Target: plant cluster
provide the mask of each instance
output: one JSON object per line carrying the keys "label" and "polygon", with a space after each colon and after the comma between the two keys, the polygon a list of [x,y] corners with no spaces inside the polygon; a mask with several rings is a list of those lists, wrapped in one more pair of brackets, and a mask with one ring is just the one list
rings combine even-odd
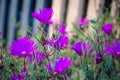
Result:
{"label": "plant cluster", "polygon": [[[67,31],[66,29],[67,25],[63,23],[64,24],[58,24],[57,21],[51,20],[53,13],[53,9],[51,8],[45,8],[42,10],[41,8],[39,12],[35,11],[31,15],[40,22],[40,26],[38,28],[38,32],[30,32],[31,36],[25,35],[12,42],[8,49],[5,47],[4,43],[5,43],[3,39],[2,38],[2,32],[0,32],[0,79],[3,80],[80,80],[119,80],[120,78],[120,42],[114,36],[113,31],[114,25],[111,23],[106,23],[102,24],[101,25],[100,20],[94,19],[90,20],[87,18],[80,18],[78,22],[76,22],[78,23],[73,25],[75,30],[77,31],[77,35],[74,31]],[[52,24],[54,30],[53,31],[52,36],[48,36],[50,35],[45,31],[46,27],[48,24]],[[72,37],[70,37],[71,35],[72,33]]]}

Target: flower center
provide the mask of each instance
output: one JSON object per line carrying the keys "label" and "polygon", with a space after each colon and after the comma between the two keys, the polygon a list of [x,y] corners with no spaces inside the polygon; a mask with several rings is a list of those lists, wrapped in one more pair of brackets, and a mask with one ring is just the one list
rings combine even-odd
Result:
{"label": "flower center", "polygon": [[26,51],[22,51],[23,56],[25,53],[26,55]]}
{"label": "flower center", "polygon": [[118,51],[117,54],[120,55],[120,51]]}

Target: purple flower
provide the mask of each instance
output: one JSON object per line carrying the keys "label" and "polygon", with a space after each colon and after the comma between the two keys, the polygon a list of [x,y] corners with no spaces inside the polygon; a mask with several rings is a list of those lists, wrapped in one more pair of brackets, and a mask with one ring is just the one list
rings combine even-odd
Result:
{"label": "purple flower", "polygon": [[63,49],[67,48],[68,44],[69,44],[69,40],[67,36],[58,36],[60,37],[55,39],[49,40],[48,41],[47,39],[46,44],[52,46],[56,49]]}
{"label": "purple flower", "polygon": [[96,63],[97,64],[101,63],[103,60],[102,54],[97,53],[97,54],[94,55],[94,56]]}
{"label": "purple flower", "polygon": [[50,8],[44,8],[42,12],[41,8],[38,14],[35,10],[32,14],[32,16],[38,20],[39,20],[41,24],[48,24],[50,21],[53,14],[53,12],[52,8],[48,9]]}
{"label": "purple flower", "polygon": [[52,62],[48,62],[48,64],[46,66],[47,70],[51,72],[52,73],[56,73],[60,74],[64,72],[67,68],[71,66],[72,62],[70,58],[68,57],[62,57],[58,59],[55,63],[55,64],[50,63]]}
{"label": "purple flower", "polygon": [[10,80],[19,80],[18,77],[18,75],[14,74],[12,75]]}
{"label": "purple flower", "polygon": [[105,24],[102,26],[102,29],[104,32],[105,33],[108,35],[110,35],[112,33],[113,25],[109,23]]}
{"label": "purple flower", "polygon": [[13,74],[10,79],[11,80],[24,80],[24,76],[22,76],[18,74],[17,76],[17,74]]}
{"label": "purple flower", "polygon": [[106,45],[105,44],[103,51],[107,53],[108,56],[110,56],[114,54],[114,48],[113,50],[110,46]]}
{"label": "purple flower", "polygon": [[107,54],[108,55],[112,55],[118,58],[120,58],[120,42],[118,40],[114,40],[116,41],[110,43],[110,45],[106,45],[104,46],[104,50]]}
{"label": "purple flower", "polygon": [[66,24],[61,24],[63,25],[59,26],[59,31],[61,35],[63,35],[67,34],[66,28]]}
{"label": "purple flower", "polygon": [[69,44],[69,40],[67,36],[60,36],[54,44],[54,47],[57,49],[63,49],[67,48],[68,44]]}
{"label": "purple flower", "polygon": [[35,60],[36,60],[38,64],[41,64],[46,57],[44,53],[40,52],[36,52],[35,54],[28,56],[29,60],[30,64],[31,63]]}
{"label": "purple flower", "polygon": [[84,27],[89,25],[90,21],[89,19],[85,18],[80,18],[78,22],[78,24],[80,27]]}
{"label": "purple flower", "polygon": [[4,64],[2,64],[4,63],[0,64],[0,70],[4,68]]}
{"label": "purple flower", "polygon": [[32,39],[28,39],[25,35],[24,37],[22,37],[17,40],[16,40],[13,42],[12,43],[9,50],[10,50],[10,54],[14,56],[18,56],[20,58],[25,57],[31,55],[31,52],[35,51],[37,49],[36,45],[35,45],[33,40]]}
{"label": "purple flower", "polygon": [[49,25],[54,26],[60,23],[60,21],[56,19],[55,20],[51,20],[49,21]]}
{"label": "purple flower", "polygon": [[83,55],[85,57],[90,55],[93,51],[93,50],[90,44],[86,42],[78,41],[80,42],[75,42],[77,43],[73,44],[72,49],[73,50],[79,55]]}

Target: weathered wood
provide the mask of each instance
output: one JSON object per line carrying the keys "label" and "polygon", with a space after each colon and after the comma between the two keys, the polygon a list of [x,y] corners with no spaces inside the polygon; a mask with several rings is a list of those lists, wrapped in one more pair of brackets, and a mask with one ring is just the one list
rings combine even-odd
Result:
{"label": "weathered wood", "polygon": [[119,10],[117,2],[114,1],[116,0],[112,0],[111,8],[110,13],[111,21],[114,25],[115,23],[114,27],[114,31],[116,31],[116,38],[119,39],[120,39],[120,35],[119,37],[120,33],[120,23],[118,22],[116,21],[118,20],[116,20],[118,16],[118,12]]}
{"label": "weathered wood", "polygon": [[[87,16],[86,17],[90,19],[96,19],[100,18],[100,17],[102,14],[104,6],[105,0],[89,0],[88,6],[87,9]],[[95,30],[91,27],[88,28],[89,33],[89,34],[93,33],[93,30]],[[88,35],[88,32],[86,32],[87,33]]]}
{"label": "weathered wood", "polygon": [[70,31],[71,31],[73,27],[72,23],[74,22],[75,24],[78,20],[80,16],[81,17],[82,16],[82,12],[84,1],[85,0],[79,0],[73,1],[75,0],[69,0],[68,9],[67,16],[67,20],[66,18],[67,22],[66,20],[67,24],[67,30]]}
{"label": "weathered wood", "polygon": [[[52,20],[58,20],[59,23],[62,23],[63,21],[63,17],[65,6],[65,0],[53,0],[52,5],[52,6],[54,13],[52,17]],[[49,36],[52,36],[53,30],[52,26],[49,26]]]}
{"label": "weathered wood", "polygon": [[5,13],[6,3],[5,5],[6,1],[7,0],[1,0],[0,7],[0,32],[1,30],[4,34],[3,30],[4,24],[4,19]]}
{"label": "weathered wood", "polygon": [[[52,6],[54,13],[52,19],[55,20],[53,19],[57,20],[56,19],[60,21],[61,24],[62,22],[64,12],[65,4],[65,0],[54,0],[52,4]],[[59,4],[58,5],[58,3],[59,3]]]}
{"label": "weathered wood", "polygon": [[8,36],[7,34],[8,46],[9,46],[14,39],[14,35],[16,23],[16,18],[17,6],[18,0],[11,0],[10,9],[9,15],[9,19],[8,22],[9,20],[8,25]]}
{"label": "weathered wood", "polygon": [[89,0],[87,11],[87,17],[91,19],[95,18],[99,18],[101,15],[102,14],[105,1],[106,0]]}
{"label": "weathered wood", "polygon": [[112,19],[111,19],[114,23],[116,21],[115,18],[117,14],[117,8],[118,10],[116,3],[115,5],[115,1],[113,0],[112,3],[111,7],[110,16]]}
{"label": "weathered wood", "polygon": [[28,21],[29,23],[28,19],[29,19],[30,5],[30,1],[32,0],[23,0],[22,10],[21,17],[21,22],[20,26],[21,24],[20,31],[23,36],[26,32],[28,25],[29,27]]}

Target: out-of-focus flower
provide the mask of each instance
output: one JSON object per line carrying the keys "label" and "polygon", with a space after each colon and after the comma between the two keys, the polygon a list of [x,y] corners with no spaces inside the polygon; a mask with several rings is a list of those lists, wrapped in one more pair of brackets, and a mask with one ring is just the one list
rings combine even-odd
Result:
{"label": "out-of-focus flower", "polygon": [[12,43],[9,49],[10,50],[10,54],[14,56],[18,56],[20,58],[25,57],[31,55],[31,52],[35,51],[37,49],[36,45],[35,45],[33,40],[32,39],[28,39],[25,35],[24,37],[22,37],[17,40],[16,40],[13,42]]}
{"label": "out-of-focus flower", "polygon": [[114,54],[114,48],[113,50],[110,46],[106,45],[105,44],[103,51],[107,53],[108,56],[110,56]]}
{"label": "out-of-focus flower", "polygon": [[115,42],[111,42],[109,46],[107,45],[104,46],[104,50],[107,54],[108,55],[112,55],[118,58],[120,58],[120,42],[117,40],[113,41]]}
{"label": "out-of-focus flower", "polygon": [[78,25],[81,27],[85,27],[89,25],[90,24],[90,20],[86,18],[80,18],[78,22]]}
{"label": "out-of-focus flower", "polygon": [[97,64],[101,63],[103,61],[103,57],[102,54],[97,53],[97,54],[94,55],[94,56],[96,63]]}
{"label": "out-of-focus flower", "polygon": [[4,68],[4,64],[0,64],[0,70]]}
{"label": "out-of-focus flower", "polygon": [[70,58],[68,57],[63,57],[59,58],[55,63],[53,67],[51,62],[47,62],[49,63],[46,65],[47,70],[51,72],[51,73],[55,73],[60,74],[64,72],[67,68],[71,66],[72,62]]}
{"label": "out-of-focus flower", "polygon": [[50,25],[54,26],[60,23],[59,20],[50,20],[49,23]]}
{"label": "out-of-focus flower", "polygon": [[48,45],[53,46],[55,41],[53,38],[51,39],[46,40],[45,44]]}
{"label": "out-of-focus flower", "polygon": [[69,40],[67,36],[60,36],[54,44],[54,47],[57,49],[63,49],[67,48],[68,44],[69,44]]}
{"label": "out-of-focus flower", "polygon": [[42,12],[41,8],[38,14],[35,10],[32,14],[32,16],[38,20],[39,20],[41,24],[48,24],[50,21],[53,14],[53,9],[51,8],[44,8]]}
{"label": "out-of-focus flower", "polygon": [[11,80],[25,80],[26,75],[30,76],[30,75],[27,71],[26,69],[22,69],[19,74],[14,74],[11,76]]}
{"label": "out-of-focus flower", "polygon": [[18,77],[18,75],[14,74],[12,75],[10,80],[19,80]]}
{"label": "out-of-focus flower", "polygon": [[37,61],[37,62],[41,64],[45,58],[46,57],[44,53],[38,52],[36,52],[35,57]]}
{"label": "out-of-focus flower", "polygon": [[1,37],[2,33],[0,30],[0,35]]}
{"label": "out-of-focus flower", "polygon": [[59,26],[59,30],[57,31],[59,31],[61,35],[63,35],[67,34],[66,28],[66,24],[63,24]]}
{"label": "out-of-focus flower", "polygon": [[67,48],[68,44],[69,44],[69,40],[67,36],[59,36],[59,38],[54,39],[50,40],[52,39],[46,41],[46,44],[52,46],[56,49],[63,49]]}
{"label": "out-of-focus flower", "polygon": [[28,56],[29,60],[30,64],[31,63],[35,60],[36,60],[38,64],[41,64],[46,57],[44,53],[40,52],[36,52],[35,54]]}
{"label": "out-of-focus flower", "polygon": [[80,42],[75,42],[77,43],[73,44],[72,49],[73,50],[79,55],[83,55],[85,57],[90,55],[93,51],[93,50],[90,44],[86,42],[78,41]]}
{"label": "out-of-focus flower", "polygon": [[18,74],[17,76],[17,74],[13,74],[10,79],[11,80],[24,80],[24,76],[22,76]]}
{"label": "out-of-focus flower", "polygon": [[102,27],[102,29],[104,32],[105,33],[108,35],[110,35],[112,33],[113,25],[110,23],[106,23],[108,24],[104,24]]}

